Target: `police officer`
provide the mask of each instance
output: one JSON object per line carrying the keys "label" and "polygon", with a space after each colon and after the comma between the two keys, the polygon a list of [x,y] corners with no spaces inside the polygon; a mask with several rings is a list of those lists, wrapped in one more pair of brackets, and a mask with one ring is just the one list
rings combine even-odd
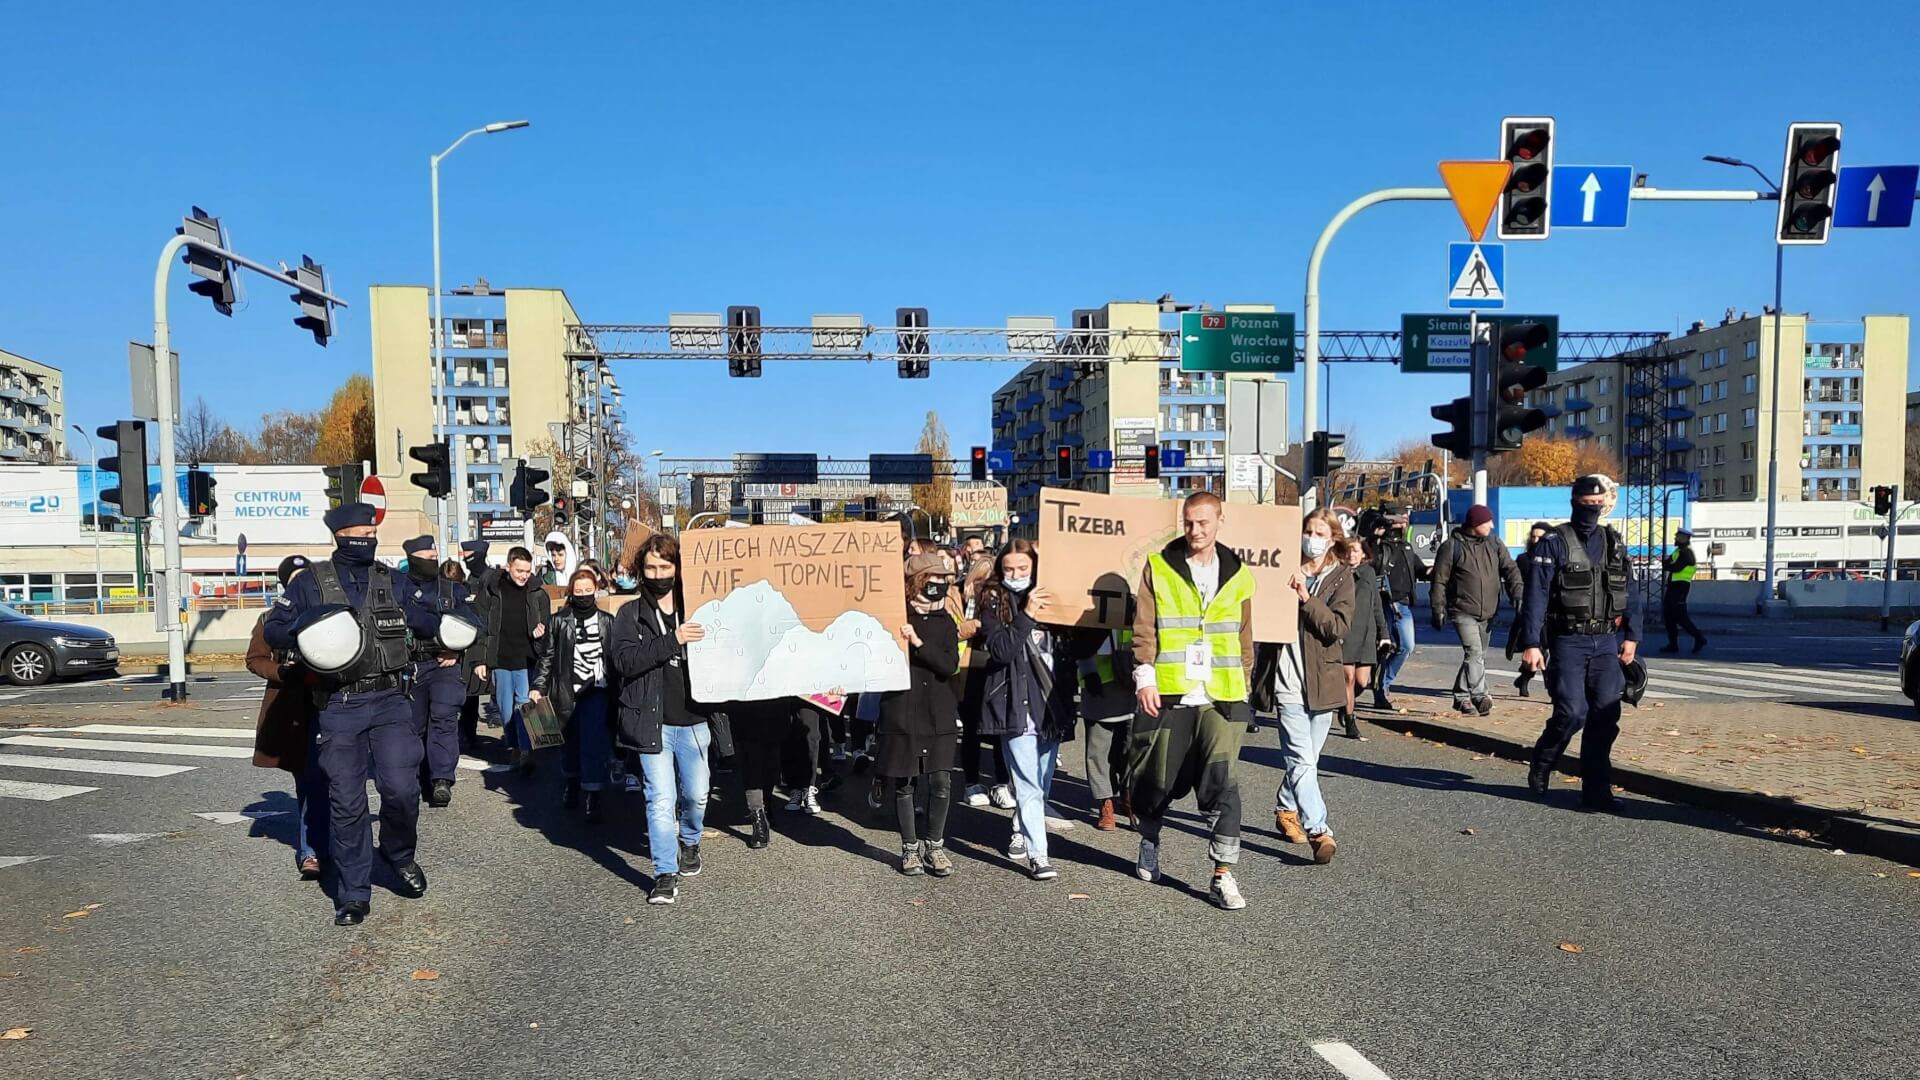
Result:
{"label": "police officer", "polygon": [[458,727],[467,684],[461,653],[476,640],[478,616],[471,609],[472,595],[467,585],[441,575],[434,537],[422,536],[403,542],[411,604],[438,613],[442,618],[438,639],[413,640],[413,684],[411,694],[413,722],[425,735],[425,766],[422,774],[427,787],[427,804],[438,809],[450,805],[460,749]]}
{"label": "police officer", "polygon": [[1697,654],[1706,647],[1707,639],[1690,617],[1688,606],[1691,583],[1697,573],[1697,561],[1691,546],[1691,533],[1683,529],[1675,533],[1675,546],[1662,563],[1667,578],[1663,598],[1663,613],[1667,640],[1662,652],[1677,653],[1679,631],[1684,630],[1694,638],[1692,653]]}
{"label": "police officer", "polygon": [[388,567],[375,562],[374,507],[356,502],[329,510],[324,519],[337,544],[333,558],[317,562],[291,582],[265,618],[265,637],[270,646],[294,652],[318,678],[313,687],[318,710],[313,747],[331,799],[330,847],[337,925],[359,925],[371,909],[372,829],[365,790],[370,760],[381,803],[381,854],[400,879],[402,896],[422,896],[428,882],[415,859],[422,739],[406,694],[411,655],[410,636],[433,639],[440,629],[441,614],[412,602],[412,590]]}
{"label": "police officer", "polygon": [[1527,670],[1544,670],[1553,710],[1533,754],[1527,783],[1533,795],[1544,795],[1555,766],[1574,735],[1585,728],[1581,756],[1582,808],[1606,811],[1619,809],[1611,791],[1610,753],[1618,731],[1625,680],[1622,665],[1633,663],[1641,633],[1626,545],[1615,528],[1599,524],[1614,485],[1608,477],[1593,473],[1578,479],[1572,487],[1572,520],[1551,530],[1533,547],[1521,615],[1522,666]]}

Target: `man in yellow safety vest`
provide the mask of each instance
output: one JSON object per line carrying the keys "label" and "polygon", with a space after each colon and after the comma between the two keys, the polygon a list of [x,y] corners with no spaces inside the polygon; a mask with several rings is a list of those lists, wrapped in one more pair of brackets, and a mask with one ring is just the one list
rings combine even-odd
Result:
{"label": "man in yellow safety vest", "polygon": [[1250,714],[1248,699],[1254,656],[1251,620],[1255,581],[1236,553],[1215,542],[1225,511],[1219,496],[1202,491],[1186,498],[1182,508],[1183,536],[1150,557],[1136,592],[1132,641],[1137,709],[1129,744],[1130,801],[1141,837],[1135,872],[1141,880],[1156,881],[1159,875],[1159,842],[1165,813],[1172,802],[1192,790],[1210,826],[1209,853],[1214,863],[1209,898],[1228,911],[1246,907],[1231,871],[1240,852],[1241,804],[1232,770]]}
{"label": "man in yellow safety vest", "polygon": [[1705,648],[1707,639],[1690,617],[1688,606],[1691,583],[1697,573],[1697,561],[1690,544],[1691,533],[1683,529],[1676,531],[1674,549],[1663,559],[1666,579],[1663,601],[1663,611],[1667,640],[1662,652],[1677,653],[1679,632],[1683,629],[1694,638],[1693,653],[1697,654]]}

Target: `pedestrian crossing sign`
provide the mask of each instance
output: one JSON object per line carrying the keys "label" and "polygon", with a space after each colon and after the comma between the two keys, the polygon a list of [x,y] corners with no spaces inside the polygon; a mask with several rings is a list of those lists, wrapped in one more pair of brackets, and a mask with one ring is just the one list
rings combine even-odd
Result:
{"label": "pedestrian crossing sign", "polygon": [[1506,299],[1504,289],[1504,245],[1495,243],[1450,242],[1448,246],[1448,304],[1451,309],[1504,309]]}

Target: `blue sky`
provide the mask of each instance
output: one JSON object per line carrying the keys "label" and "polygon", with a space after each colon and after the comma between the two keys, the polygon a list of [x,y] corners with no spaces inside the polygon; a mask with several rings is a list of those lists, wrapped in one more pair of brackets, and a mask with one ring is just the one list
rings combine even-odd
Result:
{"label": "blue sky", "polygon": [[[1372,187],[1436,184],[1439,158],[1493,156],[1500,116],[1554,114],[1560,162],[1630,164],[1664,188],[1750,186],[1752,175],[1699,161],[1701,153],[1735,154],[1776,170],[1788,121],[1838,119],[1847,124],[1844,164],[1920,161],[1920,77],[1910,55],[1920,16],[1903,5],[1531,4],[1551,51],[1532,63],[1495,56],[1499,4],[568,4],[240,5],[217,14],[150,5],[13,5],[0,20],[0,205],[8,209],[9,257],[0,260],[0,346],[65,368],[71,417],[91,428],[128,412],[125,341],[151,337],[150,280],[159,246],[194,202],[222,214],[242,251],[271,261],[316,256],[353,306],[325,351],[294,328],[284,288],[252,279],[247,307],[224,320],[174,276],[174,324],[185,392],[239,423],[279,407],[314,408],[349,372],[369,370],[366,286],[430,278],[427,157],[471,125],[526,116],[532,129],[470,142],[443,170],[445,281],[564,287],[588,322],[663,322],[668,313],[758,303],[768,323],[803,323],[812,312],[859,312],[883,322],[897,305],[930,307],[934,325],[977,325],[1170,292],[1189,303],[1267,302],[1298,311],[1310,243],[1337,207]],[[1015,370],[1009,365],[941,365],[927,382],[900,382],[888,366],[770,365],[761,381],[729,380],[719,365],[627,363],[620,373],[638,442],[678,456],[809,450],[838,455],[910,449],[926,409],[940,410],[957,447],[987,440],[988,393]],[[1672,329],[1770,301],[1772,206],[1639,204],[1626,232],[1566,233],[1507,252],[1512,310],[1560,313],[1564,329]],[[1440,309],[1446,242],[1464,237],[1445,203],[1370,210],[1340,235],[1325,267],[1323,326],[1396,329],[1401,312]],[[1787,307],[1825,321],[1920,309],[1920,234],[1846,231],[1825,247],[1788,252]],[[1463,391],[1464,379],[1350,364],[1334,370],[1332,420],[1363,452],[1432,430],[1426,407]],[[1789,25],[1814,23],[1804,58],[1776,60]]]}

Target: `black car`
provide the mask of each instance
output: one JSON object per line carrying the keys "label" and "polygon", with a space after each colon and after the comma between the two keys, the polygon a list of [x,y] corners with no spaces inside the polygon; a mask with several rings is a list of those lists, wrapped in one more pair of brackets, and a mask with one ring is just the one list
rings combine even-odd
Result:
{"label": "black car", "polygon": [[0,603],[0,670],[10,682],[19,685],[39,685],[58,677],[68,677],[117,669],[120,654],[112,634],[94,627],[36,619]]}

